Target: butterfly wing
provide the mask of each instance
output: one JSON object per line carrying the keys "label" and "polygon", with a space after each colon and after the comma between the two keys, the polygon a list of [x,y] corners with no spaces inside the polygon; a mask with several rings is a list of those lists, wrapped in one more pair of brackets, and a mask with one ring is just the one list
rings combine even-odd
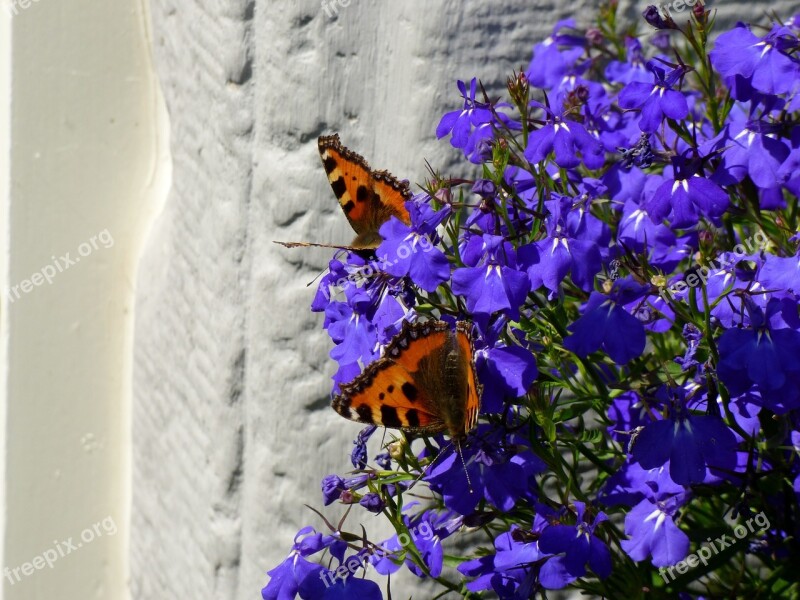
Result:
{"label": "butterfly wing", "polygon": [[341,393],[333,401],[333,408],[344,417],[355,421],[402,429],[426,435],[447,431],[454,437],[461,437],[475,426],[477,419],[480,389],[475,375],[470,338],[465,330],[459,329],[454,333],[445,322],[409,323],[405,322],[402,330],[388,345],[383,358],[370,364],[354,381],[341,387]]}
{"label": "butterfly wing", "polygon": [[331,136],[322,136],[317,140],[320,156],[330,184],[346,216],[357,236],[352,246],[359,248],[375,248],[382,242],[378,231],[381,225],[394,215],[407,224],[411,221],[404,203],[412,197],[407,183],[401,182],[386,171],[373,172],[363,157],[340,144],[338,133]]}
{"label": "butterfly wing", "polygon": [[482,393],[482,387],[477,378],[476,369],[474,359],[474,351],[469,323],[458,321],[456,331],[457,342],[466,365],[467,377],[467,392],[466,411],[464,423],[464,428],[462,434],[465,435],[477,426],[480,408],[480,401]]}

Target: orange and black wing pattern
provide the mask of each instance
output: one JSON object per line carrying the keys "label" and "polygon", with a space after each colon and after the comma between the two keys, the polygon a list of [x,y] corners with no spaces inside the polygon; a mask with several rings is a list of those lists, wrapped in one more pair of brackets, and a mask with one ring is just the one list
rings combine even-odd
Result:
{"label": "orange and black wing pattern", "polygon": [[465,358],[467,365],[467,382],[468,390],[463,434],[465,435],[477,426],[480,408],[480,402],[482,391],[482,387],[477,378],[476,370],[474,360],[474,352],[470,328],[467,322],[458,322],[456,330],[457,340],[461,353]]}
{"label": "orange and black wing pattern", "polygon": [[446,432],[455,437],[462,437],[474,427],[477,421],[480,398],[480,388],[475,375],[472,347],[465,325],[459,323],[455,333],[448,324],[440,321],[431,321],[423,323],[404,323],[402,330],[387,346],[384,357],[368,365],[358,377],[348,384],[341,386],[341,394],[334,398],[333,407],[339,414],[354,421],[405,430],[426,435]]}
{"label": "orange and black wing pattern", "polygon": [[386,171],[373,171],[363,157],[340,144],[338,133],[331,136],[321,136],[318,140],[319,153],[330,184],[347,218],[357,235],[352,247],[365,249],[377,247],[381,241],[378,231],[383,223],[393,215],[408,225],[411,221],[404,204],[412,195],[407,183],[401,182]]}

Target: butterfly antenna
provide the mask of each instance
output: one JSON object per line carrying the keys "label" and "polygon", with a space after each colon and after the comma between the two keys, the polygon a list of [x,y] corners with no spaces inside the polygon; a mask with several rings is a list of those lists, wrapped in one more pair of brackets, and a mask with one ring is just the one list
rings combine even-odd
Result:
{"label": "butterfly antenna", "polygon": [[461,448],[460,442],[457,438],[455,441],[456,450],[461,460],[464,470],[468,485],[470,496],[474,493],[471,482]]}
{"label": "butterfly antenna", "polygon": [[307,283],[307,287],[311,286],[313,284],[324,274],[329,270],[329,268],[325,268],[316,276],[309,282]]}
{"label": "butterfly antenna", "polygon": [[445,450],[449,447],[452,442],[450,442],[439,449],[439,452],[433,458],[431,461],[412,482],[408,489],[412,489],[420,479],[422,479],[428,471],[435,463],[438,458],[444,454]]}

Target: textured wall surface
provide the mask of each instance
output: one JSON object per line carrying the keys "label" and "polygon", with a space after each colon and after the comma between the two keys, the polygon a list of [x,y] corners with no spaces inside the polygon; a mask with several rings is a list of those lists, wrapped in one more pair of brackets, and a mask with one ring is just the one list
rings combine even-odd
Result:
{"label": "textured wall surface", "polygon": [[[323,474],[348,471],[350,443],[360,427],[341,418],[328,408],[332,364],[327,357],[330,346],[319,317],[307,310],[314,291],[305,285],[325,267],[329,253],[319,250],[287,250],[272,243],[273,239],[347,243],[352,235],[327,184],[316,150],[316,136],[339,131],[345,144],[365,155],[372,164],[415,182],[425,178],[423,159],[446,167],[454,152],[432,135],[441,113],[458,105],[454,79],[477,76],[496,88],[510,71],[528,64],[532,44],[548,34],[553,22],[570,14],[589,20],[596,3],[564,3],[524,0],[459,0],[388,2],[354,0],[346,6],[331,3],[327,10],[315,0],[282,3],[259,0],[153,0],[155,58],[172,123],[173,190],[140,266],[135,353],[133,425],[132,588],[133,598],[256,598],[267,579],[263,572],[285,558],[298,527],[321,523],[302,503],[322,507],[318,484]],[[744,5],[726,5],[728,18]],[[631,18],[645,3],[626,9]],[[340,510],[334,506],[325,512],[335,518]]]}

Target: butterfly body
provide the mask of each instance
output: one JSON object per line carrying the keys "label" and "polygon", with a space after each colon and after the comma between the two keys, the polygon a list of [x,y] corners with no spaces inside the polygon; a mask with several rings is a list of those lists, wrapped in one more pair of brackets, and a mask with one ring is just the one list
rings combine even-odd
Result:
{"label": "butterfly body", "polygon": [[361,374],[351,382],[341,386],[341,394],[334,398],[333,407],[339,414],[354,421],[401,429],[423,435],[432,435],[446,431],[453,439],[462,439],[476,426],[478,416],[481,390],[475,371],[473,350],[467,322],[458,322],[454,332],[448,324],[439,320],[413,324],[404,321],[402,330],[388,345],[383,357],[367,366]]}

